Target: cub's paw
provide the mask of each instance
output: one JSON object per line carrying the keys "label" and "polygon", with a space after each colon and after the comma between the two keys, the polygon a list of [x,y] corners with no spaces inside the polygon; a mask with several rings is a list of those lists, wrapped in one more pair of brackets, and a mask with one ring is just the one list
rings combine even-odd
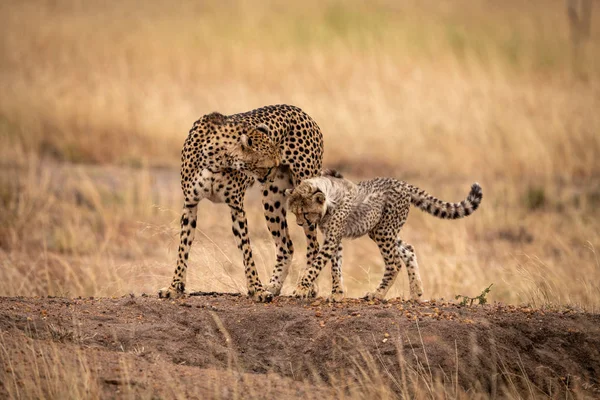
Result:
{"label": "cub's paw", "polygon": [[304,299],[310,298],[315,296],[314,288],[310,287],[304,287],[300,285],[298,286],[297,286],[293,293],[293,296],[297,298]]}
{"label": "cub's paw", "polygon": [[175,289],[171,287],[166,287],[168,288],[163,288],[158,291],[158,296],[159,298],[170,299],[176,299],[185,296],[185,295],[184,291],[180,291]]}
{"label": "cub's paw", "polygon": [[253,301],[261,303],[266,303],[271,302],[273,298],[273,294],[270,292],[261,287],[262,288],[257,288],[252,291],[249,291],[248,294],[252,299]]}
{"label": "cub's paw", "polygon": [[277,283],[270,283],[266,286],[266,290],[274,296],[278,296],[280,294],[282,285]]}
{"label": "cub's paw", "polygon": [[369,292],[362,298],[368,301],[375,300],[375,299],[382,300],[383,300],[384,296],[381,293],[377,292]]}
{"label": "cub's paw", "polygon": [[343,291],[335,291],[337,292],[332,292],[331,296],[329,297],[329,301],[334,302],[340,302],[344,299],[344,295]]}
{"label": "cub's paw", "polygon": [[410,288],[410,290],[411,300],[416,301],[421,301],[423,293],[422,286],[418,285],[415,285]]}
{"label": "cub's paw", "polygon": [[422,301],[422,292],[418,292],[420,293],[411,293],[411,301],[420,302]]}

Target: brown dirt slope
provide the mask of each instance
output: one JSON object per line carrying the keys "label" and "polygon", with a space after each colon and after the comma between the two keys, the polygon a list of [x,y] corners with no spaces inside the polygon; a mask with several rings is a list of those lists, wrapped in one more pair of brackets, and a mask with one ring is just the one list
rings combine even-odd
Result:
{"label": "brown dirt slope", "polygon": [[[499,304],[467,307],[441,301],[416,304],[393,299],[387,302],[352,300],[331,304],[323,300],[308,302],[282,297],[269,304],[256,304],[242,296],[223,294],[207,294],[176,301],[162,301],[156,298],[128,296],[110,299],[26,298],[0,298],[0,361],[0,398],[13,397],[28,390],[35,396],[62,397],[62,387],[45,385],[46,381],[67,380],[69,370],[77,371],[74,375],[86,377],[86,384],[77,389],[77,382],[68,383],[71,394],[76,389],[104,397],[116,397],[129,392],[141,397],[230,398],[294,398],[355,397],[357,388],[371,385],[389,388],[390,393],[415,394],[421,381],[432,394],[434,383],[453,388],[454,393],[513,394],[564,396],[571,390],[589,397],[600,396],[600,315],[585,313],[572,309],[540,310]],[[28,387],[29,380],[39,393]]]}

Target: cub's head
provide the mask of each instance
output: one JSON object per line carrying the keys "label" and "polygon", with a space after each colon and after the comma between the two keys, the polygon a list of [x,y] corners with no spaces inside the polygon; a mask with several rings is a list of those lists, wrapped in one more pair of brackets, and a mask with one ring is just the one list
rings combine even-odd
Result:
{"label": "cub's head", "polygon": [[288,204],[289,210],[295,214],[298,225],[302,226],[306,225],[311,226],[318,224],[325,214],[327,210],[326,201],[326,194],[310,182],[312,180],[306,180],[293,189],[288,189],[284,192],[288,200]]}
{"label": "cub's head", "polygon": [[[234,136],[234,143],[229,147],[229,156],[231,159],[231,168],[245,172],[255,176],[258,181],[262,183],[273,181],[277,169],[281,163],[281,156],[277,145],[273,143],[269,136],[269,131],[267,126],[263,124],[252,126],[243,124],[238,127],[240,131],[240,135]],[[235,141],[236,136],[237,142]]]}

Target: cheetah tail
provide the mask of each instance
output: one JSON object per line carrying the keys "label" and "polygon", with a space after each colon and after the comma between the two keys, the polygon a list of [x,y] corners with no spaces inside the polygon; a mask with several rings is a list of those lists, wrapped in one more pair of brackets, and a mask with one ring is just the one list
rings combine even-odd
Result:
{"label": "cheetah tail", "polygon": [[458,203],[453,203],[445,202],[430,195],[423,190],[421,190],[411,185],[406,185],[411,195],[411,203],[422,210],[442,219],[457,219],[471,215],[479,206],[482,200],[482,191],[481,187],[478,183],[474,183],[466,199]]}

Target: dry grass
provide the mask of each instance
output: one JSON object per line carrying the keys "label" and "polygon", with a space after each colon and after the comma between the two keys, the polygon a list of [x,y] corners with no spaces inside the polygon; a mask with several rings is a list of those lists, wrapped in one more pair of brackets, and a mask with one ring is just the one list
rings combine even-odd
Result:
{"label": "dry grass", "polygon": [[[7,195],[0,239],[2,246],[1,290],[3,295],[47,295],[113,296],[129,292],[152,293],[170,280],[178,237],[179,196],[176,170],[117,168],[113,167],[67,166],[32,159],[26,167],[12,170],[13,183],[3,182]],[[479,212],[465,221],[441,221],[414,209],[405,230],[404,239],[415,246],[422,271],[427,298],[451,298],[457,294],[475,295],[494,282],[490,299],[513,303],[529,302],[536,306],[571,303],[596,312],[600,304],[598,281],[598,237],[593,194],[570,191],[546,194],[550,199],[533,211],[524,206],[527,193],[518,187],[498,185],[486,195],[484,206]],[[241,259],[230,231],[227,207],[207,203],[202,206],[197,238],[192,249],[189,285],[194,290],[244,291],[245,284]],[[346,244],[344,255],[344,278],[348,296],[360,296],[377,285],[383,273],[383,263],[375,245],[365,237]],[[247,201],[255,258],[262,280],[266,280],[275,261],[274,249],[260,211],[258,187],[249,192]],[[300,229],[292,225],[292,234],[297,250],[290,277],[284,287],[284,293],[290,294],[304,263],[304,240]],[[468,185],[461,182],[437,183],[436,193],[447,199],[459,199],[467,193]],[[408,282],[403,272],[389,295],[395,297],[408,295]],[[326,295],[330,287],[330,275],[325,271],[318,280],[322,295]]]}
{"label": "dry grass", "polygon": [[[2,294],[114,295],[128,291],[153,291],[167,282],[172,269],[180,203],[177,172],[179,148],[192,121],[207,111],[238,112],[271,103],[285,102],[300,105],[319,122],[326,136],[326,162],[356,176],[391,175],[404,178],[447,200],[460,200],[473,180],[484,187],[484,207],[466,221],[445,222],[414,212],[403,237],[415,246],[423,269],[427,297],[444,297],[474,293],[494,282],[493,299],[509,302],[574,303],[595,311],[600,304],[598,250],[600,246],[596,211],[600,200],[600,142],[598,30],[593,30],[584,61],[575,72],[571,63],[567,22],[561,2],[504,5],[408,2],[400,5],[385,2],[317,3],[290,5],[274,1],[260,6],[239,1],[226,6],[185,2],[178,9],[150,1],[142,13],[132,0],[111,8],[101,2],[4,2],[0,11],[2,31],[0,71],[0,151],[3,162],[0,191],[1,209]],[[240,260],[226,224],[227,209],[207,203],[202,207],[199,239],[193,248],[190,288],[243,291]],[[364,238],[346,247],[345,276],[349,294],[356,297],[377,284],[383,266],[375,246]],[[256,259],[265,280],[275,259],[254,195],[248,201]],[[302,238],[294,228],[298,252],[288,290],[302,265]],[[399,282],[392,296],[405,294],[405,282]],[[100,164],[75,166],[65,161]]]}
{"label": "dry grass", "polygon": [[[110,296],[130,292],[152,292],[168,283],[174,266],[180,199],[177,167],[180,147],[193,120],[210,111],[236,113],[272,103],[298,104],[322,126],[326,142],[326,165],[337,167],[357,178],[386,175],[403,178],[448,201],[462,199],[473,180],[481,183],[485,194],[482,209],[465,221],[447,222],[413,211],[403,237],[417,249],[427,298],[475,295],[494,282],[490,300],[540,305],[571,303],[597,313],[600,306],[600,162],[600,25],[594,25],[582,62],[573,64],[563,1],[503,2],[444,1],[366,2],[307,1],[293,5],[282,1],[210,3],[180,2],[177,7],[161,1],[110,3],[42,0],[0,2],[0,295],[55,295]],[[230,232],[226,207],[205,203],[200,210],[199,234],[192,250],[189,287],[198,290],[245,291],[241,260]],[[349,296],[360,296],[377,285],[384,269],[376,246],[364,238],[346,245],[344,275]],[[254,191],[247,200],[255,258],[264,281],[276,259]],[[299,229],[292,228],[297,250],[292,272],[283,293],[290,293],[304,261],[304,243]],[[407,295],[407,280],[403,274],[389,295]],[[319,277],[322,294],[329,288],[329,275]],[[595,7],[591,23],[598,21],[600,7]]]}
{"label": "dry grass", "polygon": [[[366,351],[360,342],[352,344],[354,352],[344,352],[353,367],[330,372],[325,383],[315,369],[312,377],[306,377],[301,381],[296,381],[273,374],[248,374],[238,363],[235,353],[230,354],[231,362],[226,370],[177,365],[172,364],[157,357],[150,363],[142,348],[135,347],[130,351],[109,352],[88,346],[83,340],[78,347],[64,342],[62,335],[78,335],[75,320],[74,329],[62,328],[58,334],[51,324],[46,331],[40,331],[31,324],[25,334],[15,332],[11,334],[0,332],[0,360],[3,366],[0,375],[5,392],[12,399],[72,399],[133,398],[137,399],[172,398],[250,399],[273,398],[286,397],[313,399],[332,398],[343,400],[366,399],[482,399],[499,397],[509,399],[532,398],[548,398],[548,388],[542,390],[531,381],[524,369],[519,372],[509,371],[502,363],[502,353],[489,354],[497,368],[485,383],[474,377],[463,378],[459,385],[459,373],[462,367],[457,354],[452,366],[446,370],[430,365],[427,358],[427,345],[411,342],[408,336],[398,335],[396,346],[398,359],[391,364],[384,361],[379,353]],[[574,381],[568,391],[558,387],[550,391],[550,399],[564,392],[565,398],[578,398],[587,394],[578,381]],[[52,340],[38,340],[48,337]]]}
{"label": "dry grass", "polygon": [[[146,2],[142,13],[135,1],[121,2],[120,7],[71,1],[23,3],[4,2],[1,14],[3,28],[0,113],[3,128],[20,147],[65,160],[126,163],[177,164],[180,147],[192,121],[208,111],[239,112],[267,104],[285,102],[301,106],[320,123],[328,140],[327,161],[331,164],[377,161],[402,167],[402,171],[438,177],[484,171],[486,176],[587,177],[598,172],[598,116],[599,36],[596,29],[589,44],[588,59],[581,67],[587,78],[572,74],[569,53],[568,26],[562,2],[490,4],[407,2],[402,5],[380,1],[372,3],[303,2],[302,6],[273,1],[257,5],[234,1],[228,8],[218,4],[185,2],[173,9],[158,1]],[[340,150],[331,145],[340,137],[349,145]]]}
{"label": "dry grass", "polygon": [[[309,384],[298,383],[283,377],[245,373],[232,369],[224,370],[177,366],[159,358],[149,363],[143,356],[143,349],[137,348],[131,351],[108,352],[84,346],[65,345],[55,338],[51,341],[31,339],[40,336],[55,334],[51,332],[38,332],[33,328],[27,335],[17,333],[12,337],[0,331],[0,360],[3,366],[0,376],[4,392],[12,399],[100,399],[109,398],[142,399],[170,398],[177,399],[249,399],[276,398],[281,392],[281,386],[287,384],[291,388],[283,393],[293,394],[295,389],[306,387],[305,392],[314,387]],[[325,387],[310,398],[317,398],[320,393],[328,393]]]}

